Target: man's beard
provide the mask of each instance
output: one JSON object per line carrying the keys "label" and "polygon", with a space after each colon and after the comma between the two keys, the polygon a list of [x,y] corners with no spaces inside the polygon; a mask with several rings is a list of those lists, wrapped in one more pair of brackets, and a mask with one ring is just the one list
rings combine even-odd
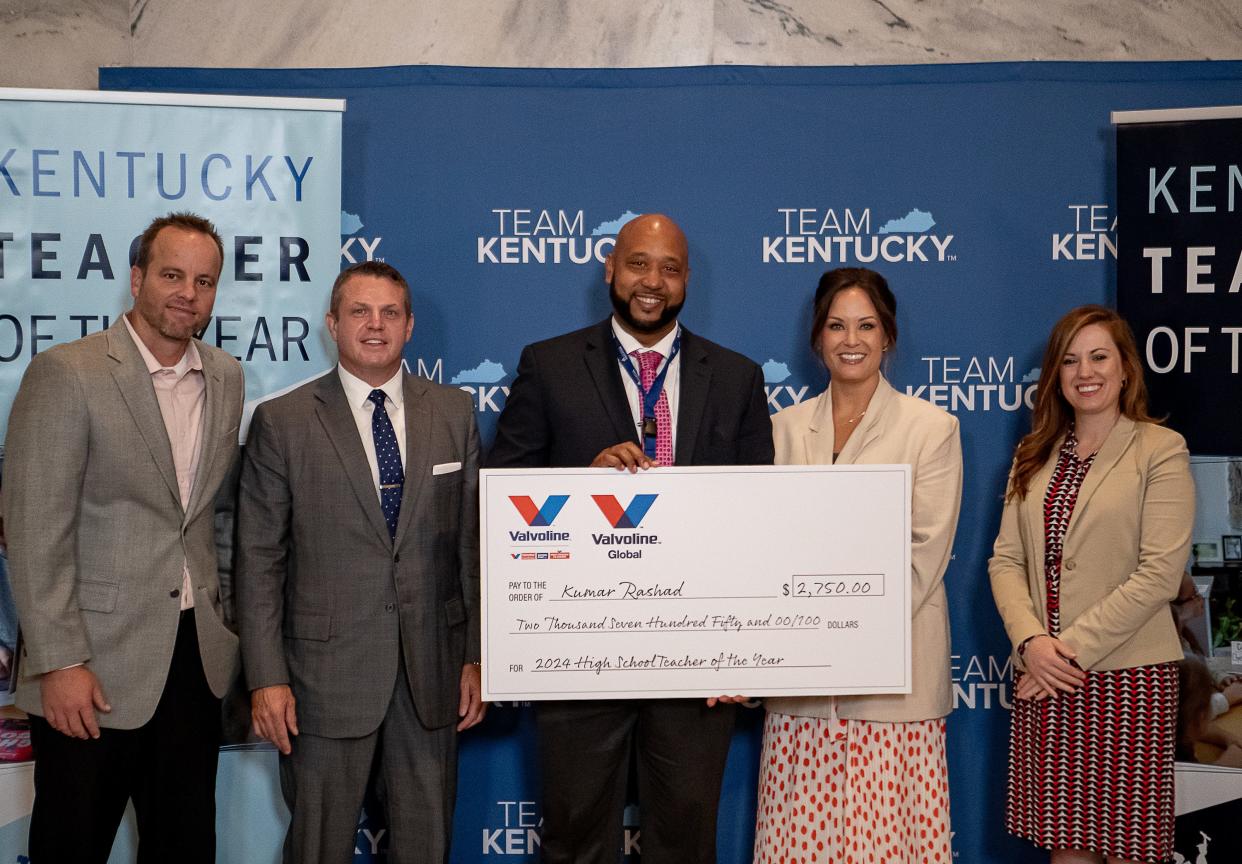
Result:
{"label": "man's beard", "polygon": [[193,323],[184,324],[176,322],[162,309],[159,314],[151,315],[144,310],[138,310],[138,314],[142,316],[149,326],[165,338],[176,341],[184,341],[199,334],[199,332],[206,329],[207,321],[196,319]]}
{"label": "man's beard", "polygon": [[166,338],[178,341],[185,341],[197,335],[199,331],[205,329],[205,324],[197,319],[192,323],[186,324],[175,323],[167,318],[163,318],[157,323],[156,327],[159,333]]}
{"label": "man's beard", "polygon": [[684,301],[675,305],[671,305],[666,302],[659,317],[653,321],[639,321],[634,318],[630,308],[630,304],[623,300],[615,291],[615,278],[609,283],[610,291],[610,298],[615,314],[623,322],[633,331],[641,333],[657,333],[675,321],[684,305]]}

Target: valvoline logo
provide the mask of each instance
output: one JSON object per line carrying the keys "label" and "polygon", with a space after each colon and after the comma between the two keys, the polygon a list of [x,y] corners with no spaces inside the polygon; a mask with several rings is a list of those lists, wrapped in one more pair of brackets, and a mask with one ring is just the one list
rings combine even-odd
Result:
{"label": "valvoline logo", "polygon": [[623,509],[615,497],[611,495],[592,495],[593,499],[605,517],[613,528],[622,529],[638,528],[641,522],[657,498],[658,494],[639,494],[634,496],[628,506]]}
{"label": "valvoline logo", "polygon": [[508,496],[528,526],[533,527],[546,527],[551,525],[568,500],[569,495],[549,495],[541,507],[536,505],[530,496]]}

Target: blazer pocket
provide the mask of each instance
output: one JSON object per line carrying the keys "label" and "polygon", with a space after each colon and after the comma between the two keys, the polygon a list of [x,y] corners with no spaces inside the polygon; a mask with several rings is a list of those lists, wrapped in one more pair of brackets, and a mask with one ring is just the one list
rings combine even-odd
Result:
{"label": "blazer pocket", "polygon": [[435,476],[447,474],[455,472],[460,472],[462,468],[462,463],[458,461],[435,464],[432,469],[432,475]]}
{"label": "blazer pocket", "polygon": [[331,615],[322,613],[300,612],[292,612],[285,617],[284,635],[288,638],[318,641],[329,641],[331,630]]}
{"label": "blazer pocket", "polygon": [[79,580],[77,587],[78,604],[80,609],[105,613],[114,612],[120,588],[117,584],[99,581]]}
{"label": "blazer pocket", "polygon": [[453,597],[446,602],[444,607],[446,622],[450,627],[463,623],[466,619],[466,612],[463,601],[460,597]]}

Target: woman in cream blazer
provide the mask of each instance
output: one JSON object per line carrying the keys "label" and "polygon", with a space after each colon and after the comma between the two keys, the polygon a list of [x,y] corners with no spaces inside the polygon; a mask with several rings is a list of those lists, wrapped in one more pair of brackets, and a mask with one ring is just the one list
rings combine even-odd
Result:
{"label": "woman in cream blazer", "polygon": [[989,572],[996,604],[1015,650],[1016,679],[1006,820],[1008,830],[1052,851],[1053,862],[1167,861],[1173,852],[1173,768],[1177,707],[1177,662],[1183,655],[1168,603],[1176,596],[1189,551],[1195,496],[1183,437],[1149,420],[1140,360],[1127,324],[1113,311],[1096,305],[1072,310],[1056,324],[1043,359],[1032,432],[1019,443]]}
{"label": "woman in cream blazer", "polygon": [[962,480],[962,456],[957,418],[929,403],[895,391],[880,373],[881,357],[896,343],[895,299],[880,273],[860,268],[842,268],[825,273],[817,290],[811,343],[833,376],[828,388],[817,397],[784,410],[773,417],[776,464],[910,464],[913,474],[911,535],[913,679],[910,695],[768,698],[760,779],[755,862],[776,861],[806,840],[816,861],[846,861],[862,844],[887,863],[951,860],[944,718],[952,708],[948,612],[943,582],[958,518]]}

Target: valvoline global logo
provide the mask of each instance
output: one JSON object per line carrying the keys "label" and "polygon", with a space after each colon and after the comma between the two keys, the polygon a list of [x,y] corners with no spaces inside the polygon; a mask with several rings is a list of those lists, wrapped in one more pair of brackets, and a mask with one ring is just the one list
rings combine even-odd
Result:
{"label": "valvoline global logo", "polygon": [[638,528],[641,522],[657,498],[658,494],[639,494],[634,496],[627,507],[622,508],[615,496],[609,495],[592,495],[592,498],[612,527],[618,529],[629,529]]}
{"label": "valvoline global logo", "polygon": [[533,527],[550,527],[570,497],[567,495],[549,495],[541,506],[537,506],[530,496],[508,496],[528,526]]}

